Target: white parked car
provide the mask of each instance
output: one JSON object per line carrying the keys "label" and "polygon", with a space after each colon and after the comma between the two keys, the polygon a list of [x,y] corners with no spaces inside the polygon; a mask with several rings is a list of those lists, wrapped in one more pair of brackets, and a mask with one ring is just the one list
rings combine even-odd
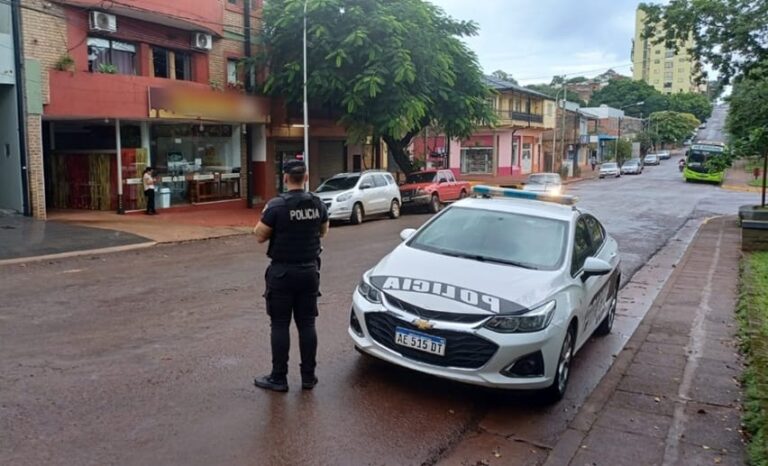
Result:
{"label": "white parked car", "polygon": [[536,173],[529,175],[523,187],[523,190],[528,191],[538,192],[552,194],[562,194],[562,181],[560,175],[556,173]]}
{"label": "white parked car", "polygon": [[354,294],[349,333],[357,350],[406,368],[465,383],[509,389],[543,389],[552,400],[560,399],[567,389],[573,356],[594,333],[609,334],[614,320],[620,276],[617,243],[594,216],[574,206],[539,199],[573,202],[573,198],[477,185],[474,192],[491,198],[468,198],[454,203],[417,230],[407,229],[401,233],[402,243],[363,276]]}
{"label": "white parked car", "polygon": [[345,173],[336,175],[322,183],[316,191],[316,195],[320,197],[328,209],[330,220],[347,220],[354,224],[360,224],[366,216],[384,214],[388,214],[393,220],[400,216],[401,201],[400,190],[392,175],[388,172],[371,170],[361,173]]}
{"label": "white parked car", "polygon": [[599,178],[603,178],[607,176],[616,177],[620,177],[621,175],[619,165],[615,162],[606,162],[600,165],[599,174]]}

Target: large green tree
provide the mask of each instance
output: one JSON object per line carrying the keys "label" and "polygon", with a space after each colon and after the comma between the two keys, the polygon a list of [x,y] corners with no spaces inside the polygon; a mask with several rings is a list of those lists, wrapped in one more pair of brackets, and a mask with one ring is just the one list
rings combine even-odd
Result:
{"label": "large green tree", "polygon": [[689,137],[693,131],[700,125],[700,121],[693,115],[689,113],[683,113],[668,111],[662,111],[651,114],[648,123],[657,137],[659,142],[666,144],[679,144]]}
{"label": "large green tree", "polygon": [[768,58],[768,3],[763,0],[670,0],[666,5],[656,4],[641,4],[640,6],[647,14],[646,35],[654,37],[657,26],[663,25],[664,35],[660,39],[671,47],[680,48],[690,36],[694,38],[695,44],[691,51],[694,57],[706,61],[717,71],[723,83],[728,83],[732,78],[742,75]]}
{"label": "large green tree", "polygon": [[[424,0],[308,0],[308,98],[312,105],[337,109],[342,114],[339,121],[353,138],[374,137],[383,139],[400,168],[409,173],[413,168],[407,149],[414,136],[429,124],[438,127],[449,137],[468,137],[478,125],[491,125],[496,119],[489,100],[493,93],[486,85],[476,56],[461,39],[478,33],[475,23],[454,20],[441,9]],[[292,102],[302,102],[302,41],[304,0],[271,0],[265,3],[263,14],[263,37],[269,73],[265,88],[270,95],[281,96]]]}
{"label": "large green tree", "polygon": [[689,113],[695,115],[697,119],[703,121],[708,119],[712,112],[713,107],[707,96],[703,94],[693,93],[680,93],[669,95],[669,105],[668,110],[683,113]]}
{"label": "large green tree", "polygon": [[764,105],[768,100],[768,76],[759,69],[755,68],[745,77],[737,81],[730,98],[731,108],[727,120],[727,127],[731,137],[731,149],[735,156],[750,157],[763,157],[762,207],[766,206],[766,172],[765,168],[768,163],[768,105]]}
{"label": "large green tree", "polygon": [[[594,93],[590,102],[590,106],[596,107],[604,104],[616,108],[623,108],[627,115],[635,117],[646,116],[652,113],[667,110],[669,105],[668,98],[653,87],[645,82],[625,79],[611,81],[604,87]],[[634,105],[642,101],[643,105]]]}

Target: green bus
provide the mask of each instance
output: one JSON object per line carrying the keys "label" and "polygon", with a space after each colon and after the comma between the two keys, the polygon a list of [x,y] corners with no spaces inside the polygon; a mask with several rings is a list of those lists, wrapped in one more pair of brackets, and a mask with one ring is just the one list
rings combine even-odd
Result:
{"label": "green bus", "polygon": [[725,148],[725,144],[718,142],[701,142],[693,144],[687,152],[686,157],[686,162],[683,174],[685,181],[696,181],[718,183],[722,183],[725,175],[725,170],[717,170],[707,166],[707,161],[713,157],[722,154]]}

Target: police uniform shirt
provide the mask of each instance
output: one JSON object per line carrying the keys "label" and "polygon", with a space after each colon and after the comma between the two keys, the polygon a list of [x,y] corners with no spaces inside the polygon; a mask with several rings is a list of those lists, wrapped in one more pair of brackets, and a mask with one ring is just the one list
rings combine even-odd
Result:
{"label": "police uniform shirt", "polygon": [[289,263],[306,263],[315,261],[320,254],[320,226],[328,221],[328,214],[326,206],[316,195],[299,190],[288,192],[269,201],[262,214],[261,222],[272,229],[272,233],[267,254],[273,261]]}

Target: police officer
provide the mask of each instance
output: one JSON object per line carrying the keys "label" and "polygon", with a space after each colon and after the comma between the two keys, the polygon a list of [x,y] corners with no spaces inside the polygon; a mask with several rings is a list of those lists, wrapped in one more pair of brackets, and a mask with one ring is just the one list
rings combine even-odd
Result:
{"label": "police officer", "polygon": [[290,342],[289,328],[292,316],[298,328],[301,363],[302,389],[312,389],[318,382],[315,372],[317,343],[315,320],[318,314],[317,299],[319,292],[319,256],[321,249],[321,238],[326,235],[329,225],[327,209],[318,197],[303,190],[308,178],[304,161],[292,160],[283,165],[285,185],[289,188],[287,192],[269,201],[254,231],[259,243],[270,241],[267,254],[272,261],[266,272],[266,304],[271,323],[272,370],[270,374],[255,379],[254,384],[260,388],[282,392],[288,391],[287,377]]}

